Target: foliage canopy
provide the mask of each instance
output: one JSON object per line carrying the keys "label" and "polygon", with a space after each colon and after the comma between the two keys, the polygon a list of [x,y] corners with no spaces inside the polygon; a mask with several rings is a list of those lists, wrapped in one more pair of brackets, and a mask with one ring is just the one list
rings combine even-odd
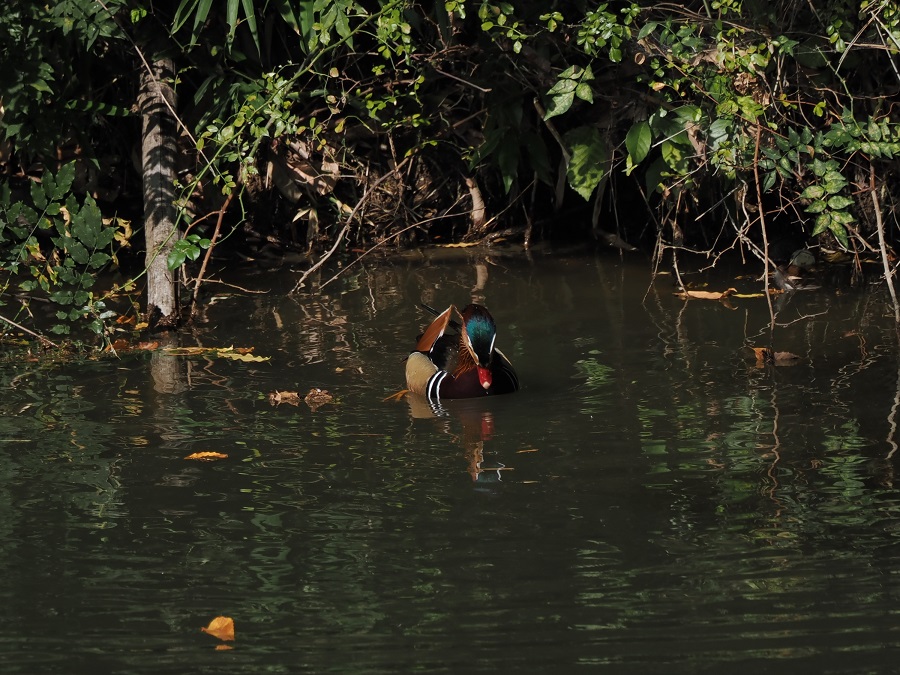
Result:
{"label": "foliage canopy", "polygon": [[[619,239],[662,249],[740,245],[769,260],[768,239],[790,236],[856,253],[887,247],[896,233],[897,155],[900,151],[900,129],[893,100],[900,85],[900,10],[895,2],[717,0],[677,4],[640,2],[502,2],[382,0],[181,1],[175,8],[139,0],[62,0],[51,5],[13,0],[0,18],[0,59],[22,65],[0,71],[4,184],[0,197],[1,297],[26,315],[29,295],[42,290],[57,306],[58,331],[84,316],[101,336],[115,314],[90,290],[96,275],[140,243],[129,225],[139,211],[139,171],[130,162],[139,127],[134,107],[139,70],[158,57],[176,60],[182,157],[178,187],[183,236],[168,259],[171,267],[187,266],[211,245],[212,215],[228,205],[233,245],[246,249],[262,239],[309,253],[337,243],[419,242],[437,237],[469,240],[539,236],[577,236],[613,230]],[[565,208],[584,214],[577,232],[554,216]],[[624,200],[647,215],[621,222],[615,207]]]}

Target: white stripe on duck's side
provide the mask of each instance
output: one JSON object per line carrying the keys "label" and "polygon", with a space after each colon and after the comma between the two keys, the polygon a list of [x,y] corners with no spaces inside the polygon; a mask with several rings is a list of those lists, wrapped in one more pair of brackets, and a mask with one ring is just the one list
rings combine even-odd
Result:
{"label": "white stripe on duck's side", "polygon": [[438,401],[440,400],[440,386],[443,381],[449,374],[447,371],[442,370],[438,370],[435,374],[430,377],[426,385],[425,392],[426,399]]}

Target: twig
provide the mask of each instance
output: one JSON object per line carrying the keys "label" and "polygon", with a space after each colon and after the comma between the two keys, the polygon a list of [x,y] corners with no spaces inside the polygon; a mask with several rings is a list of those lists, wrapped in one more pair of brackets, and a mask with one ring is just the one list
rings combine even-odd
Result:
{"label": "twig", "polygon": [[192,296],[192,314],[197,303],[200,287],[208,265],[210,258],[219,236],[223,220],[226,213],[235,194],[235,189],[232,189],[221,208],[219,209],[218,216],[214,232],[210,240],[210,244],[206,251],[199,273],[195,280],[195,284]]}
{"label": "twig", "polygon": [[27,328],[16,322],[1,315],[0,314],[0,319],[17,329],[31,335],[39,340],[44,344],[48,344],[56,348],[60,346],[44,336]]}
{"label": "twig", "polygon": [[879,200],[878,201],[874,164],[870,163],[870,192],[873,203],[882,261],[884,270],[884,277],[888,287],[892,300],[895,320],[895,324],[900,324],[900,306],[894,285],[887,252],[887,247],[885,239],[884,228]]}
{"label": "twig", "polygon": [[[384,244],[409,230],[423,225],[430,222],[445,218],[455,217],[462,214],[454,214],[446,213],[446,214],[416,222],[392,234],[363,252],[354,260],[340,270],[325,282],[319,286],[320,290],[324,288],[335,280],[348,269],[357,263],[364,257]],[[454,204],[449,208],[453,208]]]}
{"label": "twig", "polygon": [[348,232],[355,216],[372,193],[379,185],[393,175],[399,174],[400,169],[415,155],[408,155],[390,171],[386,173],[371,184],[366,190],[348,217],[347,221],[335,240],[334,244],[318,261],[305,271],[291,292],[294,293],[299,290],[310,275],[330,258],[337,249],[341,242]]}

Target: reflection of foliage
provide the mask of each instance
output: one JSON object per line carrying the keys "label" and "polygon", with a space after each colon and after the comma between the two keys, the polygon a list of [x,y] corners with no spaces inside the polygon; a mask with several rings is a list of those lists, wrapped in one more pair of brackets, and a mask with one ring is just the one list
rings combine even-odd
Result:
{"label": "reflection of foliage", "polygon": [[586,385],[593,387],[599,387],[608,385],[612,380],[612,375],[614,371],[611,367],[601,363],[596,358],[589,358],[576,361],[576,365],[584,376]]}

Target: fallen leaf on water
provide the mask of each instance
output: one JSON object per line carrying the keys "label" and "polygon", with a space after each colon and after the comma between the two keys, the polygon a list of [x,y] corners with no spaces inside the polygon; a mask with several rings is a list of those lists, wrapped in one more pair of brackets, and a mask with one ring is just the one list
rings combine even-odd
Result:
{"label": "fallen leaf on water", "polygon": [[676,292],[675,295],[684,299],[696,299],[717,300],[721,300],[730,296],[737,292],[735,288],[730,288],[723,291],[703,291],[687,290],[680,292]]}
{"label": "fallen leaf on water", "polygon": [[234,620],[229,617],[219,616],[212,620],[207,627],[201,627],[201,631],[211,635],[223,641],[231,641],[235,640]]}
{"label": "fallen leaf on water", "polygon": [[218,357],[245,362],[261,362],[268,361],[271,357],[256,356],[247,352],[229,351],[221,350],[217,352]]}
{"label": "fallen leaf on water", "polygon": [[308,393],[304,400],[313,412],[323,405],[333,401],[333,396],[328,391],[317,388],[313,388]]}
{"label": "fallen leaf on water", "polygon": [[203,451],[199,452],[196,452],[189,455],[184,458],[186,460],[213,461],[228,458],[228,455],[222,453],[210,451]]}
{"label": "fallen leaf on water", "polygon": [[233,650],[233,647],[229,645],[225,644],[220,644],[215,647],[215,651],[220,651]]}
{"label": "fallen leaf on water", "polygon": [[268,393],[268,400],[270,404],[275,405],[285,403],[296,406],[298,405],[301,399],[298,393],[294,391],[276,391]]}
{"label": "fallen leaf on water", "polygon": [[799,356],[790,352],[773,352],[771,349],[763,347],[750,347],[754,352],[757,361],[757,365],[760,366],[767,364],[782,365],[792,365],[803,357]]}
{"label": "fallen leaf on water", "polygon": [[203,355],[216,356],[229,359],[250,362],[255,362],[268,361],[270,357],[255,356],[251,354],[254,348],[216,347],[169,347],[164,350],[166,354],[177,356],[196,356]]}
{"label": "fallen leaf on water", "polygon": [[480,245],[476,242],[461,242],[457,243],[441,244],[440,247],[447,248],[464,248],[477,246]]}

